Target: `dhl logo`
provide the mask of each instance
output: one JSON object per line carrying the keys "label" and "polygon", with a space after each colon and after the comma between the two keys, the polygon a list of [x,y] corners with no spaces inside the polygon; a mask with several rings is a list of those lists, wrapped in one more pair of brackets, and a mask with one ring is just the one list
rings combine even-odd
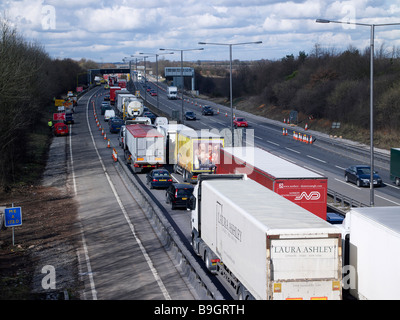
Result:
{"label": "dhl logo", "polygon": [[313,191],[308,194],[306,192],[302,192],[300,195],[296,196],[295,200],[302,200],[304,197],[307,200],[316,200],[320,199],[320,193],[316,191]]}

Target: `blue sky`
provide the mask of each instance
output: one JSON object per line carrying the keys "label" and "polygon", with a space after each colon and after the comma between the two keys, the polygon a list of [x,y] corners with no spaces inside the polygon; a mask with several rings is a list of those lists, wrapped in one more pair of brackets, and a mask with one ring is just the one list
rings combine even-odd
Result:
{"label": "blue sky", "polygon": [[[321,48],[334,48],[340,52],[351,46],[363,50],[370,44],[370,27],[315,23],[317,18],[364,23],[400,23],[400,0],[381,0],[375,1],[365,0],[343,1],[313,0],[300,1],[254,0],[187,0],[183,1],[169,0],[115,0],[111,1],[93,0],[19,0],[9,1],[5,0],[0,3],[0,14],[11,22],[25,39],[31,41],[38,41],[53,58],[91,59],[100,62],[119,62],[124,58],[140,52],[159,53],[159,48],[193,49],[201,47],[198,42],[238,43],[242,42],[261,41],[263,43],[233,47],[233,58],[241,60],[279,59],[289,54],[298,55],[299,51],[311,52],[317,43]],[[375,48],[383,46],[387,51],[400,50],[400,24],[399,26],[377,27],[375,31]],[[229,47],[223,46],[204,45],[205,51],[190,51],[184,53],[184,60],[229,60]],[[164,57],[170,60],[180,60],[180,53]]]}

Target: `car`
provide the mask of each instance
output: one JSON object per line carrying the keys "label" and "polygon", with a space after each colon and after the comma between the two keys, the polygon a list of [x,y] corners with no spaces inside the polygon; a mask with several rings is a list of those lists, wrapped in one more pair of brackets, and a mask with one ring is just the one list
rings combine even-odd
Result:
{"label": "car", "polygon": [[54,135],[59,136],[68,135],[69,132],[68,127],[67,125],[61,122],[60,122],[53,124],[53,131]]}
{"label": "car", "polygon": [[72,113],[67,113],[66,112],[65,117],[64,123],[67,124],[74,124],[74,120],[73,115]]}
{"label": "car", "polygon": [[209,106],[204,106],[202,109],[202,115],[214,115],[214,113],[213,109]]}
{"label": "car", "polygon": [[154,188],[168,188],[173,182],[172,177],[168,170],[164,169],[160,168],[162,169],[154,169],[149,172],[146,176],[147,182],[151,189]]}
{"label": "car", "polygon": [[184,208],[188,208],[188,205],[194,190],[194,185],[193,185],[189,183],[173,183],[167,188],[166,193],[166,203],[171,205],[172,210],[173,210],[178,207]]}
{"label": "car", "polygon": [[185,119],[188,120],[196,120],[196,114],[192,111],[188,111],[186,112],[185,113]]}
{"label": "car", "polygon": [[104,114],[106,110],[110,110],[112,109],[111,105],[107,102],[103,103],[102,102],[101,109],[101,115],[105,115]]}
{"label": "car", "polygon": [[[370,186],[370,177],[371,171],[370,166],[366,165],[354,165],[345,169],[344,177],[346,182],[351,182],[355,183],[358,187],[366,186]],[[378,174],[377,172],[374,172],[373,177],[373,185],[376,186],[382,186],[382,179]]]}
{"label": "car", "polygon": [[106,95],[104,98],[104,101],[110,101],[110,95]]}
{"label": "car", "polygon": [[150,86],[149,85],[146,89],[147,92],[150,92],[152,90]]}
{"label": "car", "polygon": [[110,118],[115,117],[115,111],[112,109],[108,110],[106,110],[104,114],[104,121],[109,121]]}
{"label": "car", "polygon": [[157,92],[154,90],[150,90],[150,95],[153,96],[157,96]]}
{"label": "car", "polygon": [[248,127],[248,123],[246,119],[242,117],[238,117],[240,118],[235,118],[233,122],[234,126],[237,127]]}
{"label": "car", "polygon": [[109,131],[112,133],[119,133],[121,129],[121,128],[124,124],[124,121],[121,119],[117,117],[113,117],[109,119]]}

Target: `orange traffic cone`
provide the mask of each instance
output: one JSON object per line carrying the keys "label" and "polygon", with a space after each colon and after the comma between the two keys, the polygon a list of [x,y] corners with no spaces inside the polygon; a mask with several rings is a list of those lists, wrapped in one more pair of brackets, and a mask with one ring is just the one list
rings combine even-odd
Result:
{"label": "orange traffic cone", "polygon": [[108,139],[107,149],[108,148],[112,147],[110,145],[110,139]]}

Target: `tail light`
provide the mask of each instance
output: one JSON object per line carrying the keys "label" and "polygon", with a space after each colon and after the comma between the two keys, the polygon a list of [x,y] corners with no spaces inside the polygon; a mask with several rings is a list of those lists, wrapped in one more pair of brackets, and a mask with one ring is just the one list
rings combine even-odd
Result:
{"label": "tail light", "polygon": [[178,196],[177,193],[178,193],[177,189],[175,192],[175,198],[179,197]]}
{"label": "tail light", "polygon": [[172,179],[168,179],[168,182],[172,182]]}

